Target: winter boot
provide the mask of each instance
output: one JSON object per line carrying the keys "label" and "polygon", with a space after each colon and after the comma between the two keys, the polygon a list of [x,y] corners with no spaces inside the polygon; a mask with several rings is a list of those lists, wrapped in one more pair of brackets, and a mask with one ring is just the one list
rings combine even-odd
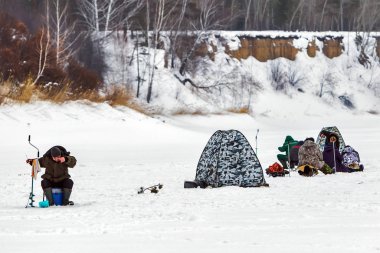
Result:
{"label": "winter boot", "polygon": [[54,202],[52,193],[52,189],[50,186],[49,188],[45,188],[43,191],[45,196],[49,203],[49,206],[53,206],[54,204]]}
{"label": "winter boot", "polygon": [[74,202],[69,200],[70,198],[70,197],[72,190],[67,188],[63,188],[63,206],[72,205],[74,205]]}
{"label": "winter boot", "polygon": [[305,165],[303,173],[304,176],[312,176],[309,174],[313,173],[311,171],[311,168],[307,165]]}
{"label": "winter boot", "polygon": [[289,169],[288,166],[289,168],[287,161],[283,160],[279,160],[283,168],[283,169],[288,170]]}

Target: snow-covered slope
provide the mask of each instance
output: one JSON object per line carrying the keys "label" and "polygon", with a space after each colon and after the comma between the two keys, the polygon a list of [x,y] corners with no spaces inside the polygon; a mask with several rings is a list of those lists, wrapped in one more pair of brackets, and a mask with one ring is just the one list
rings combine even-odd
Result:
{"label": "snow-covered slope", "polygon": [[[177,58],[175,69],[164,68],[165,54],[164,50],[156,50],[155,77],[153,83],[153,94],[150,106],[154,112],[162,114],[201,113],[218,113],[222,111],[249,108],[250,115],[269,115],[273,117],[286,118],[289,114],[297,116],[294,111],[309,115],[320,114],[324,115],[334,108],[334,112],[348,111],[353,114],[374,113],[379,113],[380,91],[380,69],[379,58],[376,54],[376,41],[374,37],[380,34],[372,33],[364,52],[368,57],[368,63],[366,67],[359,63],[360,48],[355,43],[356,33],[338,32],[288,32],[276,31],[254,32],[231,32],[215,31],[205,35],[203,41],[215,47],[209,47],[210,53],[214,54],[214,62],[207,57],[199,58],[192,63],[192,71],[182,77],[178,72],[180,62]],[[140,57],[136,56],[135,43],[126,44],[112,36],[105,48],[109,70],[104,79],[109,83],[125,84],[136,92],[137,86],[137,69],[139,68],[141,77],[144,81],[141,87],[140,100],[143,104],[146,98],[149,79],[149,68],[153,65],[152,58],[155,52],[146,48],[140,48]],[[299,37],[293,41],[293,46],[300,50],[294,61],[283,58],[261,62],[252,57],[245,59],[238,60],[225,53],[225,45],[229,46],[230,50],[235,50],[241,47],[239,36],[292,37]],[[344,50],[341,56],[330,59],[322,53],[323,43],[315,38],[324,36],[341,37]],[[175,76],[179,76],[181,80],[189,78],[198,86],[215,86],[211,89],[196,89],[188,83],[184,86]],[[307,51],[308,43],[314,41],[319,49],[314,58],[308,56]],[[273,74],[277,74],[280,78],[283,87],[279,90],[275,90],[278,84],[273,83]],[[284,113],[283,103],[286,96],[288,105],[290,113]],[[322,111],[312,110],[319,104],[325,104],[317,107]],[[166,37],[164,33],[161,40],[166,41]],[[131,64],[122,64],[126,61]],[[131,38],[128,42],[134,42]]]}
{"label": "snow-covered slope", "polygon": [[[253,118],[244,114],[226,114],[198,116],[157,116],[153,118],[139,114],[124,107],[113,108],[103,104],[71,103],[55,105],[43,102],[25,105],[9,105],[0,107],[0,182],[1,188],[0,209],[0,237],[1,253],[54,251],[59,252],[141,252],[292,252],[378,252],[380,231],[380,177],[378,148],[380,144],[380,122],[378,116],[369,114],[354,115],[350,113],[298,115],[297,119],[279,120],[270,113]],[[216,189],[183,189],[183,180],[193,180],[198,159],[210,136],[218,129],[238,129],[247,137],[252,146],[256,148],[255,136],[259,128],[257,147],[260,163],[265,167],[276,161],[277,148],[288,133],[298,140],[317,135],[322,126],[337,125],[346,141],[359,151],[365,167],[364,173],[342,174],[305,178],[292,171],[290,178],[267,178],[270,188],[249,188],[227,187]],[[30,168],[25,162],[26,157],[36,157],[36,150],[26,141],[31,134],[31,142],[39,148],[41,154],[55,144],[64,145],[78,160],[77,166],[69,171],[75,183],[72,198],[76,205],[71,207],[25,208],[31,185]],[[165,187],[156,195],[150,193],[138,195],[137,191],[140,186],[147,186],[160,182]],[[35,183],[36,202],[41,201],[40,177]],[[323,111],[322,105],[315,104],[314,111]]]}

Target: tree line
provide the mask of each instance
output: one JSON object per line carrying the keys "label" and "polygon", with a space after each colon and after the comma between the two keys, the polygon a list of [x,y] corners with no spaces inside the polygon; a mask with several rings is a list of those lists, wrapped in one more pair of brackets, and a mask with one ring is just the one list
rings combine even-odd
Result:
{"label": "tree line", "polygon": [[58,3],[62,6],[67,5],[66,14],[71,23],[81,21],[84,29],[103,30],[126,29],[144,30],[148,28],[153,28],[156,16],[161,14],[172,20],[165,23],[164,30],[170,29],[174,22],[181,21],[180,29],[196,29],[193,24],[204,22],[207,17],[213,28],[227,30],[284,30],[293,31],[297,30],[314,31],[324,31],[328,30],[341,31],[368,31],[380,29],[380,2],[376,0],[63,0],[15,0],[11,1],[5,0],[0,0],[0,9],[24,21],[27,25],[33,29],[37,28],[41,23],[41,19],[44,15],[47,1],[53,5]]}

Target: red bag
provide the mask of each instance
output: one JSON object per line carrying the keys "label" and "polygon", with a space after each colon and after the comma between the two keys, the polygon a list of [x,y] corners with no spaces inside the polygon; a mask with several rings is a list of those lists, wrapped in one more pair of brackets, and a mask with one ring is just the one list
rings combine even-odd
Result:
{"label": "red bag", "polygon": [[271,173],[280,173],[284,171],[283,167],[278,163],[276,161],[275,163],[270,166],[269,165],[268,172]]}
{"label": "red bag", "polygon": [[289,173],[289,172],[284,170],[284,168],[278,163],[276,162],[270,166],[266,169],[266,173],[269,175],[274,177],[279,176],[286,176],[284,175]]}

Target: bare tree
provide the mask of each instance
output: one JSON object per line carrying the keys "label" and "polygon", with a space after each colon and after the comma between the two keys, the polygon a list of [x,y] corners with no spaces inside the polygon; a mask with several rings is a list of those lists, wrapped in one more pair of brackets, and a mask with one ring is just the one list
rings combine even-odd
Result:
{"label": "bare tree", "polygon": [[320,30],[322,30],[322,27],[324,16],[325,11],[328,0],[325,0],[324,3],[322,10],[320,21],[319,31]]}
{"label": "bare tree", "polygon": [[343,20],[343,14],[344,10],[343,6],[344,4],[344,0],[340,0],[339,3],[339,12],[340,26],[340,30],[343,30],[344,25]]}
{"label": "bare tree", "polygon": [[291,18],[289,22],[289,29],[292,30],[292,27],[293,21],[297,14],[301,9],[301,12],[304,4],[304,0],[299,0],[299,2],[296,8],[293,13]]}
{"label": "bare tree", "polygon": [[[176,1],[172,4],[172,8],[168,15],[171,18],[167,18],[166,21],[167,23],[163,26],[168,28],[167,29],[170,44],[169,47],[169,53],[171,58],[170,65],[171,68],[174,68],[175,52],[176,50],[178,37],[183,28],[182,24],[186,13],[186,11],[188,0],[174,0]],[[173,21],[169,23],[168,24],[169,21]],[[179,13],[178,9],[180,9]]]}
{"label": "bare tree", "polygon": [[[119,63],[114,65],[118,66],[117,67],[115,75],[112,75],[112,83],[122,84],[128,87],[129,83],[128,74],[128,69],[134,60],[136,55],[137,60],[138,74],[138,94],[139,92],[139,87],[141,79],[139,77],[140,72],[139,67],[139,48],[138,37],[136,40],[135,47],[131,54],[128,50],[128,44],[125,42],[128,41],[129,37],[128,31],[134,17],[138,15],[146,0],[129,0],[127,1],[123,1],[121,6],[117,6],[117,8],[125,10],[117,14],[112,11],[116,9],[116,3],[112,2],[109,3],[106,18],[106,27],[109,27],[109,29],[113,29],[117,33],[111,33],[105,31],[103,37],[105,38],[108,36],[113,36],[115,45],[115,59]],[[129,58],[129,65],[128,62],[128,57]]]}
{"label": "bare tree", "polygon": [[288,81],[288,82],[291,86],[295,87],[302,83],[305,79],[305,77],[301,72],[296,69],[298,68],[290,67],[287,73]]}
{"label": "bare tree", "polygon": [[166,0],[158,0],[156,7],[155,18],[154,16],[153,35],[153,50],[152,48],[153,53],[152,62],[149,69],[148,91],[147,92],[147,101],[149,104],[151,100],[153,83],[155,72],[155,67],[157,52],[157,47],[159,39],[159,35],[164,21],[165,1]]}
{"label": "bare tree", "polygon": [[[38,65],[38,70],[35,78],[33,82],[33,85],[35,85],[41,77],[42,77],[46,67],[47,67],[47,59],[50,46],[50,32],[49,28],[50,22],[50,14],[49,16],[50,10],[50,6],[48,0],[46,3],[46,28],[43,27],[41,31],[40,39],[38,47],[39,60]],[[46,31],[46,36],[45,34]]]}
{"label": "bare tree", "polygon": [[204,35],[204,33],[213,27],[222,25],[221,24],[222,19],[217,19],[217,12],[219,5],[218,0],[203,0],[200,4],[200,14],[197,22],[192,23],[192,25],[196,31],[196,37],[194,42],[191,48],[188,52],[183,60],[179,70],[180,74],[184,75],[187,63],[192,56],[196,48],[199,44]]}
{"label": "bare tree", "polygon": [[99,32],[103,31],[104,32],[101,38],[107,36],[109,31],[114,31],[121,28],[128,28],[130,24],[130,19],[135,16],[143,14],[140,11],[144,5],[148,3],[146,0],[126,0],[122,1],[110,0],[79,0],[79,8],[80,14],[87,28],[91,32],[96,32],[100,36]]}
{"label": "bare tree", "polygon": [[288,82],[288,78],[286,73],[283,69],[281,62],[277,61],[273,61],[275,62],[271,62],[270,67],[270,76],[272,87],[276,88],[274,89],[277,90],[285,90],[287,86]]}
{"label": "bare tree", "polygon": [[74,45],[78,39],[79,35],[73,36],[75,33],[75,28],[76,24],[74,23],[69,24],[67,20],[68,12],[68,2],[63,0],[55,0],[51,1],[46,1],[49,7],[49,2],[52,2],[52,8],[51,13],[47,13],[48,20],[51,20],[49,27],[49,31],[51,31],[52,41],[55,47],[55,52],[56,64],[61,67],[64,67],[65,63],[67,63],[69,58],[73,56],[75,52]]}
{"label": "bare tree", "polygon": [[247,30],[248,28],[248,22],[251,15],[250,11],[252,0],[245,0],[246,8],[245,21],[244,25],[244,29]]}
{"label": "bare tree", "polygon": [[110,22],[112,21],[111,19],[118,15],[117,10],[119,9],[115,8],[114,7],[114,0],[109,0],[108,6],[107,7],[107,11],[105,17],[105,21],[104,36],[106,36],[106,34],[109,29]]}
{"label": "bare tree", "polygon": [[322,75],[320,82],[320,88],[319,97],[321,97],[326,93],[328,93],[333,96],[333,90],[335,86],[337,83],[337,81],[332,72],[327,72]]}
{"label": "bare tree", "polygon": [[[151,100],[154,81],[157,57],[157,49],[162,37],[167,35],[169,38],[169,50],[172,57],[172,67],[174,67],[175,47],[177,43],[178,34],[180,33],[181,27],[185,14],[187,3],[188,0],[161,0],[153,3],[148,0],[145,5],[146,11],[146,40],[149,56],[146,60],[145,68],[140,68],[139,59],[139,48],[138,37],[135,44],[135,48],[137,57],[137,91],[136,95],[139,96],[140,92],[140,86],[143,84],[146,71],[148,75],[147,81],[148,83],[147,97],[146,97],[148,104]],[[153,13],[153,21],[151,25],[151,13]],[[167,30],[166,31],[163,36],[162,32],[163,28]],[[154,12],[152,12],[152,8],[154,8]],[[151,27],[153,31],[149,31]]]}
{"label": "bare tree", "polygon": [[372,38],[371,33],[380,19],[380,2],[373,0],[360,0],[360,3],[358,12],[358,16],[356,26],[357,31],[356,34],[355,42],[361,54],[358,56],[358,60],[361,64],[367,68],[369,68],[372,66],[370,61],[368,55],[376,55],[375,50],[376,50],[370,42]]}
{"label": "bare tree", "polygon": [[45,32],[49,30],[45,28],[42,28],[39,45],[38,50],[39,58],[38,67],[38,71],[35,78],[33,82],[33,85],[35,85],[42,76],[47,66],[47,61],[48,53],[50,46],[50,35],[48,31],[46,35]]}
{"label": "bare tree", "polygon": [[375,27],[378,23],[380,19],[380,2],[376,0],[360,0],[360,4],[356,28],[358,31],[362,31],[369,32],[373,31]]}
{"label": "bare tree", "polygon": [[253,27],[255,29],[265,29],[266,25],[265,24],[265,18],[266,20],[269,16],[269,12],[268,14],[269,8],[270,0],[257,0],[253,2]]}
{"label": "bare tree", "polygon": [[99,13],[103,11],[104,7],[105,6],[99,6],[98,4],[98,0],[83,0],[79,1],[79,7],[80,13],[88,29],[91,31],[99,32],[100,30],[100,25],[101,21],[99,17]]}
{"label": "bare tree", "polygon": [[[111,41],[116,44],[115,48],[119,51],[115,53],[115,60],[119,62],[117,72],[109,81],[113,83],[123,84],[127,85],[127,75],[128,62],[127,57],[129,57],[126,41],[128,40],[128,34],[127,32],[130,27],[134,17],[141,15],[141,10],[147,0],[125,0],[121,1],[113,0],[78,0],[79,13],[86,29],[88,37],[93,45],[94,55],[103,58],[104,52],[103,44],[110,36],[114,36],[116,34],[115,39]],[[133,58],[133,51],[132,53],[132,60]]]}

